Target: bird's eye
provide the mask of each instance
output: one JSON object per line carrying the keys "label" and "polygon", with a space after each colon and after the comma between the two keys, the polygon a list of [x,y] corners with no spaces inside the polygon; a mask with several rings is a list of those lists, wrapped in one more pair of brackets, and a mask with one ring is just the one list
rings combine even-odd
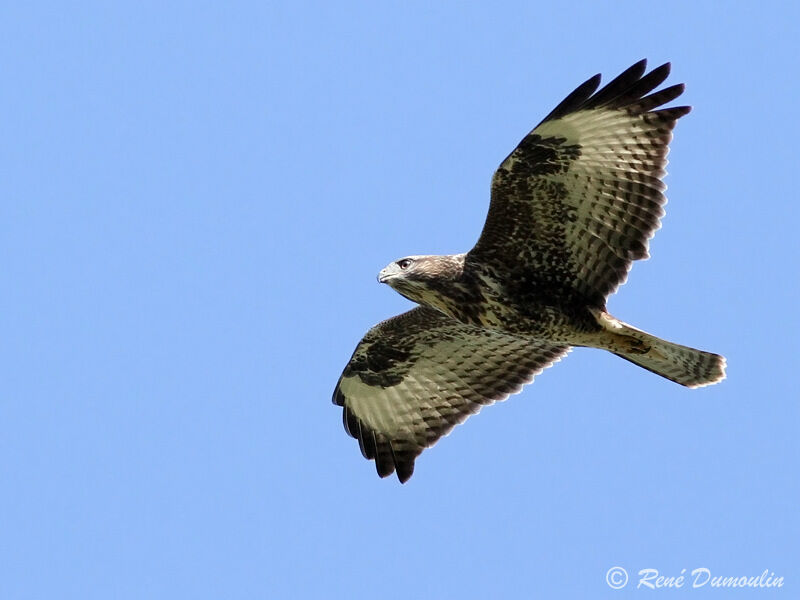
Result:
{"label": "bird's eye", "polygon": [[409,259],[402,259],[397,263],[401,270],[404,270],[408,268],[412,263],[413,262]]}

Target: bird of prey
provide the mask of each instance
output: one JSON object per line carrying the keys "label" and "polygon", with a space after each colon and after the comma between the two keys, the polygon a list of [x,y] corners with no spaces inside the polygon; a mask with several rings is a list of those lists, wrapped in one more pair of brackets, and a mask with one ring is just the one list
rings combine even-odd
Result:
{"label": "bird of prey", "polygon": [[373,326],[360,341],[335,388],[332,401],[343,408],[344,428],[358,440],[363,457],[374,460],[381,478],[396,472],[401,483],[411,478],[417,455],[482,407],[517,393],[546,367],[559,360],[574,346],[604,349],[683,386],[698,387],[716,383],[726,377],[724,357],[666,341],[616,319],[606,311],[606,300],[626,279],[633,261],[648,258],[648,245],[663,215],[667,149],[677,120],[691,111],[689,106],[661,108],[684,92],[683,83],[655,91],[671,72],[669,62],[647,73],[642,59],[599,90],[599,73],[578,87],[535,127],[497,168],[491,183],[491,201],[484,228],[475,246],[468,253],[440,256],[407,256],[389,264],[377,278],[420,306]]}

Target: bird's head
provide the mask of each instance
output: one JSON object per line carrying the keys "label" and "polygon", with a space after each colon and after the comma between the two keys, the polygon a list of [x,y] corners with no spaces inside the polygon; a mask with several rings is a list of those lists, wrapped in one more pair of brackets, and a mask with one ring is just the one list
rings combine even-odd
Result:
{"label": "bird's head", "polygon": [[385,267],[378,275],[378,281],[386,284],[405,297],[415,302],[438,307],[442,290],[461,273],[463,264],[463,255],[447,256],[433,256],[410,256],[396,260]]}

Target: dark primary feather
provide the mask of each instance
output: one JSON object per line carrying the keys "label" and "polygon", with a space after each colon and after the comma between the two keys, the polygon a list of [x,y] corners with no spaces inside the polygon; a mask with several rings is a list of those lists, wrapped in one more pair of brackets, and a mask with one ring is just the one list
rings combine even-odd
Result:
{"label": "dark primary feather", "polygon": [[558,299],[569,298],[595,306],[604,306],[606,297],[624,282],[633,261],[647,257],[649,240],[659,227],[665,202],[663,178],[669,141],[677,119],[689,112],[689,106],[652,110],[680,96],[684,86],[676,85],[653,92],[669,75],[668,63],[645,74],[646,61],[639,61],[598,91],[599,75],[588,80],[567,97],[506,158],[493,176],[491,204],[484,229],[467,260],[490,266]]}
{"label": "dark primary feather", "polygon": [[400,482],[406,482],[413,472],[415,459],[422,451],[483,406],[501,400],[518,391],[540,371],[567,352],[567,346],[532,341],[463,324],[431,308],[419,307],[374,326],[360,342],[339,381],[333,395],[333,403],[343,407],[343,421],[346,432],[358,440],[363,457],[374,460],[378,474],[384,478],[396,470]]}
{"label": "dark primary feather", "polygon": [[542,120],[540,124],[552,120],[556,120],[565,115],[579,110],[586,101],[597,89],[601,81],[601,74],[596,74],[577,88],[563,100]]}

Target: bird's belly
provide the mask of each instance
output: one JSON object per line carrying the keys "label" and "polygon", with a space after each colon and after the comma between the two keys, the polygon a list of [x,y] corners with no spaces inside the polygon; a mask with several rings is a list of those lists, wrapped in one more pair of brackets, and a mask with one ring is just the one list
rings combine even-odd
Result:
{"label": "bird's belly", "polygon": [[602,329],[588,307],[581,305],[560,305],[545,301],[528,302],[524,305],[518,305],[506,298],[487,298],[479,317],[479,324],[483,327],[517,335],[573,345],[582,345],[596,333]]}
{"label": "bird's belly", "polygon": [[519,279],[511,276],[501,276],[495,273],[484,272],[479,275],[480,293],[483,301],[478,315],[481,326],[514,334],[573,345],[583,345],[583,341],[602,329],[587,302],[572,291],[548,286],[527,286],[519,284]]}

